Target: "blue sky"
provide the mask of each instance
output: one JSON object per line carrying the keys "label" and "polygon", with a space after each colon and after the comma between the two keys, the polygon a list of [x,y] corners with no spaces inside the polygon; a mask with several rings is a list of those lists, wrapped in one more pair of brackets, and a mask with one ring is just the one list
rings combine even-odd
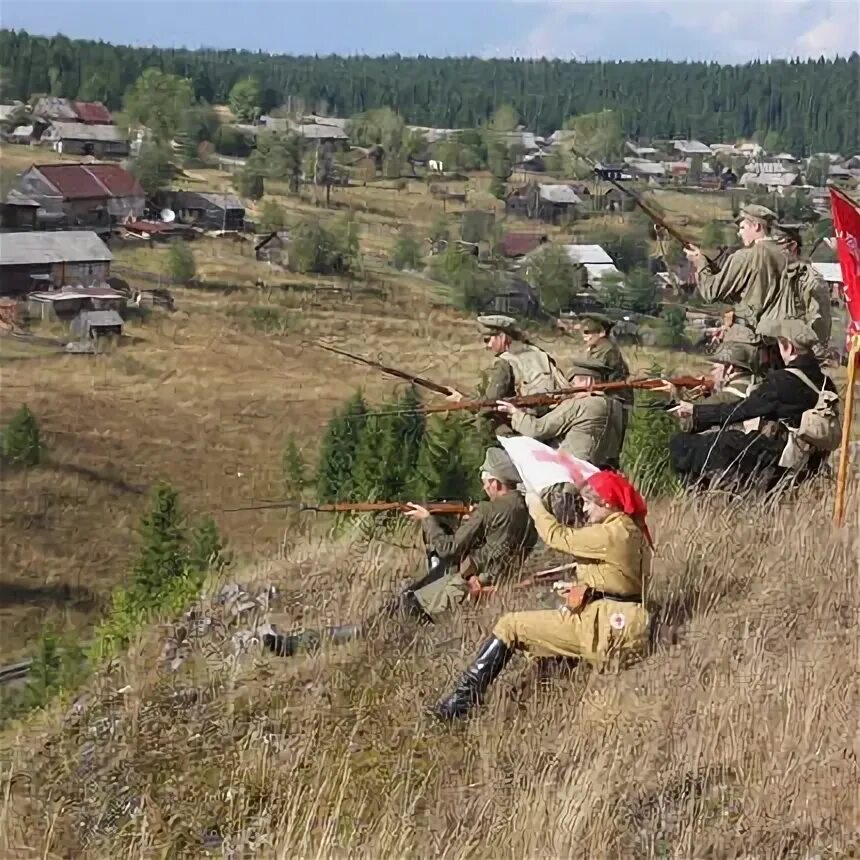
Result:
{"label": "blue sky", "polygon": [[860,50],[860,2],[856,0],[583,0],[463,0],[459,2],[428,0],[286,0],[263,2],[256,0],[145,0],[140,4],[127,0],[1,0],[0,11],[1,26],[50,35],[60,32],[70,36],[141,45],[241,48],[284,53],[403,54],[551,57],[591,59],[686,58],[738,62],[767,57],[843,55]]}

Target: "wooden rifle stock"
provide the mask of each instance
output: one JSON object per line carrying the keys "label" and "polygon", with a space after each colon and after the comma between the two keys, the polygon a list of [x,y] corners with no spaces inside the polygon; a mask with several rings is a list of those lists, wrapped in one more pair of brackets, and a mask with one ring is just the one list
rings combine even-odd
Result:
{"label": "wooden rifle stock", "polygon": [[[508,398],[506,402],[518,407],[528,408],[536,406],[553,405],[569,398],[574,394],[588,391],[601,392],[611,392],[629,389],[644,390],[659,388],[668,382],[678,388],[702,388],[709,389],[713,387],[713,380],[706,377],[681,376],[670,379],[647,379],[599,383],[587,388],[581,387],[558,390],[540,394]],[[476,411],[497,409],[497,400],[465,400],[455,403],[423,406],[423,413],[444,413],[454,411]]]}
{"label": "wooden rifle stock", "polygon": [[430,391],[447,396],[452,393],[452,389],[428,379],[376,361],[323,343],[315,340],[314,344],[320,348],[373,368],[387,374],[406,381]]}

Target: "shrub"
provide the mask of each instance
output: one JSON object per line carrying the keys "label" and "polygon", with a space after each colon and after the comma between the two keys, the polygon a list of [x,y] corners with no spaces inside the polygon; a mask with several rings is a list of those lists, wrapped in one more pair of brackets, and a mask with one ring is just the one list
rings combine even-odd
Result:
{"label": "shrub", "polygon": [[393,248],[391,262],[394,267],[399,270],[407,269],[418,270],[422,267],[422,251],[420,242],[410,230],[400,231]]}
{"label": "shrub", "polygon": [[285,227],[287,222],[286,213],[283,208],[275,200],[264,200],[260,207],[259,222],[260,228],[265,232],[273,232],[281,230]]}
{"label": "shrub", "polygon": [[35,466],[40,462],[42,450],[39,428],[35,417],[26,405],[23,405],[13,416],[8,424],[0,434],[0,454],[5,462],[22,466]]}
{"label": "shrub", "polygon": [[656,346],[669,349],[688,347],[689,343],[686,336],[686,315],[683,308],[671,305],[663,314],[658,332]]}
{"label": "shrub", "polygon": [[184,241],[179,241],[171,244],[168,251],[167,260],[168,275],[174,283],[189,284],[194,280],[196,273],[196,265],[193,253],[188,243]]}
{"label": "shrub", "polygon": [[258,200],[263,197],[264,191],[264,180],[262,174],[252,166],[248,165],[236,174],[235,181],[236,188],[239,194],[244,197],[253,200]]}

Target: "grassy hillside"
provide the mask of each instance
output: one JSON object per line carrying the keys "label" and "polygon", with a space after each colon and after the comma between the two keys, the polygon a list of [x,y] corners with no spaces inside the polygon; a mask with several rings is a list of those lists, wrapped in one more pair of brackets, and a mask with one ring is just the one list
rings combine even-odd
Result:
{"label": "grassy hillside", "polygon": [[[159,657],[168,630],[154,626],[119,663],[96,679],[71,708],[59,706],[6,748],[0,845],[6,856],[99,858],[260,856],[271,857],[850,857],[860,851],[856,717],[860,709],[856,532],[834,532],[829,522],[830,495],[820,486],[775,508],[689,499],[662,506],[652,516],[659,548],[647,600],[679,625],[680,640],[625,671],[539,678],[519,657],[497,684],[488,705],[470,724],[446,729],[427,720],[421,708],[445,691],[503,607],[537,605],[550,599],[539,591],[511,593],[422,632],[392,624],[369,641],[287,661],[270,656],[235,635],[267,619],[283,624],[347,621],[379,605],[417,562],[417,554],[375,542],[322,542],[294,534],[283,556],[241,572],[252,593],[273,584],[280,590],[271,612],[236,617],[210,603],[200,608],[213,624],[197,636],[189,624],[190,657],[175,674],[161,667]],[[849,519],[858,515],[855,494]]]}

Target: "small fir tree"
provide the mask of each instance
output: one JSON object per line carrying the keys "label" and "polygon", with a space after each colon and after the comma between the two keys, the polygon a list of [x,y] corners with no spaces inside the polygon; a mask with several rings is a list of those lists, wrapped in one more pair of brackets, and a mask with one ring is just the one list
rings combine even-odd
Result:
{"label": "small fir tree", "polygon": [[140,591],[142,598],[155,598],[173,580],[186,574],[186,563],[184,519],[181,511],[177,491],[163,481],[154,487],[150,512],[142,520],[140,554],[134,568],[135,585]]}
{"label": "small fir tree", "polygon": [[34,416],[27,406],[23,405],[13,416],[0,437],[0,453],[6,462],[24,466],[36,466],[41,460],[42,446],[38,424]]}

